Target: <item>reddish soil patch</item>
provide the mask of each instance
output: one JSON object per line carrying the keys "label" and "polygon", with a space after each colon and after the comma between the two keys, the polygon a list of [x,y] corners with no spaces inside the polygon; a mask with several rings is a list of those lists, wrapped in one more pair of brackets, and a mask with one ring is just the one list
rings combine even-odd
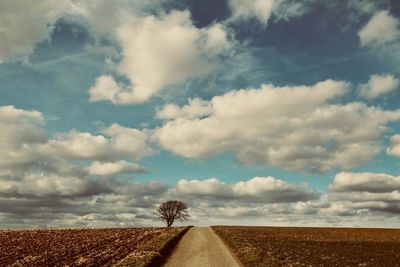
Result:
{"label": "reddish soil patch", "polygon": [[2,266],[97,266],[110,266],[132,253],[143,256],[143,250],[150,247],[154,247],[151,243],[156,241],[161,236],[176,235],[179,231],[175,228],[168,229],[164,228],[114,228],[110,229],[59,229],[55,230],[51,229],[31,230],[4,230],[0,231],[0,261]]}
{"label": "reddish soil patch", "polygon": [[400,230],[392,229],[372,229],[350,228],[295,228],[273,227],[240,227],[217,226],[213,227],[215,231],[235,253],[245,266],[400,266]]}

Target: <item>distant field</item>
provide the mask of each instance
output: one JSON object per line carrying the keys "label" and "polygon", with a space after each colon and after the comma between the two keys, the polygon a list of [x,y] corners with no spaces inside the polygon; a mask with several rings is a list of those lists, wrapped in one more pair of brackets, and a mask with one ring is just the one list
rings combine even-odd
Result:
{"label": "distant field", "polygon": [[238,257],[242,261],[245,266],[400,266],[400,230],[388,229],[331,228],[292,228],[270,227],[238,227],[216,226],[212,229],[219,235]]}
{"label": "distant field", "polygon": [[142,266],[158,253],[167,242],[176,236],[186,228],[181,227],[168,229],[164,228],[121,228],[99,229],[66,229],[52,230],[48,229],[38,230],[0,230],[0,260],[1,266],[97,266],[110,266],[117,263],[121,266]]}

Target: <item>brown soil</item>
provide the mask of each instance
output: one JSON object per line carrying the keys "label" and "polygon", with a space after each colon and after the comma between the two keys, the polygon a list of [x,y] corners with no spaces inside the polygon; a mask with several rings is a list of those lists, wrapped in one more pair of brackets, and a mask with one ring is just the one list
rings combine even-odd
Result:
{"label": "brown soil", "polygon": [[[161,236],[173,236],[179,233],[183,228],[178,231],[177,228],[165,229],[167,228],[111,228],[109,229],[65,229],[19,230],[4,230],[0,231],[0,261],[2,266],[102,266],[110,266],[129,255],[136,255],[140,258],[146,258],[146,254],[154,254],[154,251],[149,251],[149,248],[158,248],[158,244],[151,244],[154,242],[159,242]],[[138,262],[143,262],[143,260],[138,259]]]}
{"label": "brown soil", "polygon": [[218,233],[226,243],[235,253],[245,266],[400,266],[400,230],[394,229],[372,229],[350,228],[295,228],[273,227],[238,227],[216,226],[212,228]]}

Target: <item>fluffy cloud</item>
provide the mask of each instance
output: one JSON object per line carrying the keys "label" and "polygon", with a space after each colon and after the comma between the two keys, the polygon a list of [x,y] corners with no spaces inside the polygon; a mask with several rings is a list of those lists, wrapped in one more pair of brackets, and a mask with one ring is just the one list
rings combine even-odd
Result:
{"label": "fluffy cloud", "polygon": [[130,17],[117,28],[117,38],[122,48],[122,60],[117,67],[119,74],[126,76],[131,83],[127,85],[116,82],[114,77],[107,75],[100,76],[96,81],[95,85],[90,89],[90,101],[108,100],[117,104],[141,103],[146,101],[165,87],[178,83],[190,78],[206,74],[218,66],[221,56],[229,52],[231,46],[227,32],[221,24],[215,24],[206,28],[196,28],[192,23],[189,11],[172,11],[171,13],[160,16]]}
{"label": "fluffy cloud", "polygon": [[145,156],[151,155],[155,152],[147,144],[147,134],[136,129],[128,128],[113,123],[111,126],[103,129],[102,132],[105,135],[93,135],[90,133],[85,133],[73,131],[66,133],[57,134],[54,139],[50,140],[44,148],[44,151],[48,152],[54,155],[59,155],[67,158],[85,160],[89,159],[96,160],[114,160],[126,156],[130,156],[135,159]]}
{"label": "fluffy cloud", "polygon": [[250,4],[248,1],[236,0],[230,0],[229,4],[232,11],[232,18],[237,19],[241,18],[243,19],[251,17],[257,17],[262,23],[267,24],[272,12],[275,2],[279,2],[274,0],[268,1],[257,0],[255,1],[250,1]]}
{"label": "fluffy cloud", "polygon": [[156,204],[171,197],[178,197],[189,204],[193,218],[196,222],[203,222],[208,217],[207,213],[212,212],[217,216],[240,219],[247,216],[259,216],[270,209],[276,212],[288,209],[287,205],[294,205],[294,210],[311,200],[317,199],[318,194],[306,186],[292,184],[270,177],[258,177],[233,184],[227,184],[216,179],[201,180],[182,180],[173,186],[167,186],[154,182],[142,184],[135,184],[113,180],[91,180],[87,177],[75,175],[62,177],[49,176],[45,177],[30,176],[20,180],[13,181],[2,178],[1,183],[0,198],[1,216],[4,224],[17,225],[21,226],[25,224],[53,226],[102,225],[124,225],[157,224],[157,219],[151,214]]}
{"label": "fluffy cloud", "polygon": [[45,123],[45,119],[41,113],[36,111],[29,111],[18,109],[13,106],[0,106],[0,125],[1,129],[0,138],[0,166],[21,166],[37,160],[38,157],[41,157],[40,153],[37,153],[38,148],[45,143],[47,139],[41,126]]}
{"label": "fluffy cloud", "polygon": [[229,6],[232,12],[231,19],[233,21],[242,20],[251,18],[255,18],[259,20],[261,24],[267,25],[269,20],[273,15],[277,20],[282,19],[287,20],[292,17],[300,16],[308,11],[313,1],[306,1],[298,2],[300,1],[282,0],[252,0],[248,1],[244,0],[229,0]]}
{"label": "fluffy cloud", "polygon": [[[73,131],[65,134],[60,133],[53,139],[49,139],[45,134],[43,128],[45,121],[44,117],[40,112],[23,110],[10,106],[0,106],[0,126],[2,130],[0,134],[0,148],[2,152],[0,156],[0,175],[1,193],[20,196],[51,197],[59,196],[63,197],[82,196],[107,191],[107,180],[99,180],[93,176],[109,176],[124,172],[141,172],[145,171],[139,165],[118,159],[129,156],[133,159],[138,159],[143,156],[150,155],[154,152],[147,144],[147,134],[138,130],[124,127],[114,124],[102,130],[105,135],[95,135]],[[70,162],[70,160],[93,160],[106,159],[112,162],[93,162],[87,170],[81,165]]]}
{"label": "fluffy cloud", "polygon": [[359,92],[361,97],[371,100],[380,96],[388,93],[396,89],[399,85],[399,80],[392,75],[372,75],[369,80],[367,84],[361,84],[359,87],[360,92]]}
{"label": "fluffy cloud", "polygon": [[351,0],[347,2],[347,8],[351,11],[355,11],[359,14],[366,15],[371,15],[377,11],[378,11],[380,7],[382,7],[383,2],[374,1],[368,0]]}
{"label": "fluffy cloud", "polygon": [[8,195],[14,197],[18,196],[33,197],[53,197],[57,196],[64,197],[72,197],[99,194],[107,191],[107,188],[103,187],[100,183],[94,180],[85,179],[75,176],[62,176],[54,175],[32,174],[27,174],[21,180],[7,179],[3,176],[0,180],[1,190],[0,194]]}
{"label": "fluffy cloud", "polygon": [[89,167],[89,173],[92,175],[108,176],[115,175],[121,173],[141,173],[145,172],[144,168],[134,163],[126,162],[128,161],[106,162],[102,162],[94,161]]}
{"label": "fluffy cloud", "polygon": [[358,33],[360,40],[362,46],[377,46],[397,40],[400,36],[400,30],[399,28],[400,24],[399,20],[389,14],[389,11],[384,10],[375,14],[369,21]]}
{"label": "fluffy cloud", "polygon": [[[335,178],[328,195],[321,195],[307,186],[288,183],[272,177],[255,177],[251,179],[229,184],[215,178],[203,180],[179,180],[176,185],[167,186],[156,182],[137,184],[112,179],[104,180],[91,179],[83,172],[69,170],[69,176],[49,176],[31,175],[19,180],[6,178],[3,173],[0,177],[0,215],[3,225],[12,227],[19,226],[97,226],[160,225],[152,213],[157,204],[169,198],[177,198],[187,203],[190,208],[192,224],[226,223],[277,224],[296,224],[331,225],[340,222],[341,225],[351,225],[355,222],[378,222],[385,215],[386,223],[390,223],[390,214],[394,215],[400,213],[399,178],[384,174],[359,173],[340,173]],[[391,221],[392,225],[397,224],[398,220]],[[374,186],[381,183],[378,191]]]}
{"label": "fluffy cloud", "polygon": [[0,2],[0,39],[2,40],[0,44],[0,63],[6,61],[25,58],[33,52],[37,44],[50,39],[54,26],[59,19],[65,17],[70,17],[79,22],[84,21],[93,35],[97,36],[108,35],[114,32],[124,19],[128,17],[132,14],[142,15],[158,9],[164,4],[168,2],[168,0],[140,1],[120,0],[112,3],[106,0],[40,0],[36,1],[24,0],[4,0]]}
{"label": "fluffy cloud", "polygon": [[116,98],[123,86],[123,85],[117,83],[111,75],[103,75],[97,78],[96,77],[95,85],[93,86],[89,89],[90,97],[89,101],[93,102],[105,100],[109,100],[113,103],[119,103],[119,100]]}
{"label": "fluffy cloud", "polygon": [[389,146],[386,151],[387,154],[393,156],[400,156],[400,135],[396,134],[398,135],[394,135],[390,138],[390,142]]}
{"label": "fluffy cloud", "polygon": [[314,191],[304,186],[289,184],[273,177],[255,177],[246,181],[242,181],[235,184],[229,185],[214,178],[200,181],[198,180],[185,180],[185,179],[178,181],[176,187],[172,192],[177,195],[200,199],[204,197],[206,199],[212,199],[217,202],[225,200],[262,203],[278,203],[289,202],[306,201],[317,198],[318,194]]}
{"label": "fluffy cloud", "polygon": [[106,0],[71,0],[71,5],[75,11],[74,13],[85,19],[92,33],[97,36],[112,34],[118,26],[120,26],[123,21],[133,14],[140,15],[144,15],[153,13],[157,13],[162,6],[171,0],[155,0],[151,1],[141,0],[137,0],[133,1],[127,0],[110,1]]}
{"label": "fluffy cloud", "polygon": [[[337,97],[345,94],[349,85],[344,82],[328,80],[311,86],[283,87],[275,87],[271,85],[262,85],[260,89],[246,89],[231,91],[223,95],[213,97],[206,106],[210,106],[212,111],[209,115],[202,118],[183,118],[179,116],[175,119],[165,122],[163,126],[155,130],[155,136],[163,148],[179,155],[190,158],[202,158],[225,153],[233,153],[239,161],[245,164],[259,164],[282,167],[288,169],[299,169],[320,172],[336,168],[348,169],[365,163],[381,151],[380,136],[385,131],[387,123],[400,119],[400,111],[387,111],[357,102],[345,104],[334,104],[330,103]],[[188,110],[187,106],[175,111]],[[359,150],[363,151],[361,156]]]}
{"label": "fluffy cloud", "polygon": [[32,53],[37,43],[44,41],[49,39],[55,23],[59,18],[68,13],[75,13],[74,7],[69,0],[41,0],[37,1],[21,0],[5,0],[0,2],[0,62],[12,60],[16,58],[24,58]]}
{"label": "fluffy cloud", "polygon": [[42,112],[24,110],[9,106],[0,106],[0,148],[2,152],[0,156],[0,215],[3,225],[14,226],[65,226],[92,225],[104,223],[113,218],[122,225],[132,224],[123,214],[134,213],[130,218],[143,218],[151,216],[151,210],[143,210],[156,204],[161,193],[166,191],[166,186],[156,183],[151,183],[143,185],[119,181],[117,175],[121,173],[139,173],[145,170],[137,164],[124,160],[127,156],[135,160],[143,156],[153,154],[154,150],[147,146],[147,133],[115,124],[101,130],[102,134],[96,135],[74,131],[56,134],[53,139],[46,136],[43,126],[46,122]]}
{"label": "fluffy cloud", "polygon": [[379,173],[353,173],[341,172],[334,177],[334,182],[329,186],[330,192],[329,197],[332,203],[329,211],[338,211],[342,214],[347,215],[356,214],[366,212],[382,212],[396,214],[400,214],[400,177]]}
{"label": "fluffy cloud", "polygon": [[334,181],[330,186],[330,190],[337,192],[365,192],[376,193],[391,192],[400,189],[400,177],[396,177],[391,175],[379,173],[357,173],[341,172],[335,176]]}
{"label": "fluffy cloud", "polygon": [[[29,183],[20,183],[18,188],[4,192],[4,189],[0,190],[0,205],[1,209],[0,216],[3,226],[18,227],[53,226],[118,226],[155,224],[156,221],[152,213],[155,204],[159,202],[166,190],[165,186],[154,182],[143,184],[122,184],[115,182],[109,183],[93,181],[89,183],[74,177],[77,187],[65,177],[65,185],[53,185],[59,181],[52,178],[46,182],[46,187],[42,188],[37,186],[42,180],[33,179],[32,188],[29,188]],[[79,187],[83,181],[85,186]]]}
{"label": "fluffy cloud", "polygon": [[212,111],[212,109],[209,102],[198,98],[190,99],[189,98],[189,102],[186,106],[180,107],[174,104],[168,104],[164,106],[156,112],[156,117],[160,119],[175,119],[182,118],[191,119],[198,118],[209,115]]}
{"label": "fluffy cloud", "polygon": [[357,173],[342,172],[335,175],[333,183],[329,186],[327,194],[320,194],[303,185],[291,184],[272,177],[255,177],[246,181],[242,181],[232,184],[225,183],[215,178],[203,180],[181,180],[173,187],[169,189],[167,195],[182,199],[189,204],[194,220],[219,223],[228,221],[232,223],[239,221],[254,224],[278,224],[293,224],[330,225],[338,223],[342,225],[360,225],[360,221],[364,221],[367,226],[371,222],[376,223],[384,217],[389,225],[396,225],[398,218],[391,221],[391,216],[394,216],[400,212],[399,178],[387,174]]}

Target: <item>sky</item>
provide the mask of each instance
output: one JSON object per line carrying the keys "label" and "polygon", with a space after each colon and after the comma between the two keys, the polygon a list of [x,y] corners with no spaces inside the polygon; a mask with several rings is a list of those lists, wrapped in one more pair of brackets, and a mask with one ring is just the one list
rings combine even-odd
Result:
{"label": "sky", "polygon": [[336,1],[320,0],[114,0],[1,0],[0,8],[0,228],[38,227],[92,227],[162,225],[152,213],[162,201],[177,199],[189,205],[192,225],[230,224],[247,225],[398,227],[400,222],[400,30],[400,2],[365,0]]}

